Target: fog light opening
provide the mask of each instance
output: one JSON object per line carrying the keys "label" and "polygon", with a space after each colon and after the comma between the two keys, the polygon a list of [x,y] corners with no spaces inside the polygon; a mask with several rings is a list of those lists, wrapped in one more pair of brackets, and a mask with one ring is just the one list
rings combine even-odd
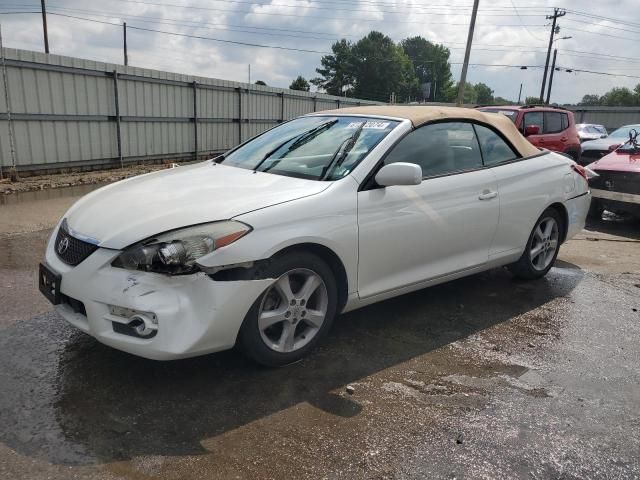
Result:
{"label": "fog light opening", "polygon": [[137,314],[130,317],[128,325],[130,327],[134,330],[137,335],[143,338],[148,338],[154,335],[157,331],[157,327],[152,320],[144,315]]}

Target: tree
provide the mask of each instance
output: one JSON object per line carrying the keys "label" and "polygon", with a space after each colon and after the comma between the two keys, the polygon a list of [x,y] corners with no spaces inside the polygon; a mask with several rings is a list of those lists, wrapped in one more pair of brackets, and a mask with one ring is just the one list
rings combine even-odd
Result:
{"label": "tree", "polygon": [[[438,101],[442,102],[450,100],[448,96],[453,84],[450,63],[449,64],[450,50],[442,45],[436,45],[422,37],[417,36],[405,39],[400,44],[403,50],[410,59],[413,65],[416,76],[418,80],[418,86],[413,95],[424,100]],[[425,98],[425,90],[421,87],[426,84],[429,84],[428,98]]]}
{"label": "tree", "polygon": [[310,85],[308,81],[303,77],[302,76],[298,76],[291,84],[288,89],[302,91],[307,91],[307,93],[310,89]]}
{"label": "tree", "polygon": [[494,97],[493,104],[496,105],[515,105],[516,103],[515,101],[509,100],[499,96],[498,97]]}
{"label": "tree", "polygon": [[588,94],[583,96],[582,100],[578,103],[578,105],[585,106],[596,106],[600,105],[601,100],[599,96],[595,94]]}
{"label": "tree", "polygon": [[539,97],[529,96],[528,95],[525,99],[524,104],[526,105],[539,104],[540,102],[540,101]]}
{"label": "tree", "polygon": [[332,54],[321,57],[321,66],[315,70],[321,76],[311,79],[311,83],[331,95],[335,95],[340,96],[344,94],[351,94],[354,82],[354,71],[352,50],[353,44],[345,39],[342,39],[332,45]]}
{"label": "tree", "polygon": [[267,84],[265,82],[261,80],[257,80],[255,83],[255,85],[267,86]]}
{"label": "tree", "polygon": [[[467,105],[468,104],[478,104],[478,95],[477,91],[475,87],[472,83],[465,82],[465,88],[463,98],[463,104]],[[450,89],[454,92],[453,97],[454,99],[457,98],[457,94],[460,84],[461,83],[457,82],[454,88]]]}
{"label": "tree", "polygon": [[610,106],[633,106],[637,104],[637,99],[632,91],[625,87],[620,88],[614,88],[601,97],[601,105]]}
{"label": "tree", "polygon": [[373,31],[354,44],[343,39],[332,45],[332,54],[323,56],[321,60],[321,66],[315,70],[321,75],[310,82],[330,94],[337,95],[346,95],[382,101],[388,101],[391,94],[395,93],[398,101],[405,101],[416,91],[418,83],[411,61],[401,48],[388,37],[379,32]]}
{"label": "tree", "polygon": [[411,60],[400,46],[396,45],[391,38],[376,31],[372,31],[354,45],[352,59],[355,69],[353,93],[356,97],[387,101],[391,93],[395,93],[397,99],[402,102],[407,100],[416,90],[418,83]]}
{"label": "tree", "polygon": [[474,88],[477,97],[476,102],[479,104],[492,104],[494,101],[494,97],[493,95],[494,91],[487,85],[483,83],[477,83]]}

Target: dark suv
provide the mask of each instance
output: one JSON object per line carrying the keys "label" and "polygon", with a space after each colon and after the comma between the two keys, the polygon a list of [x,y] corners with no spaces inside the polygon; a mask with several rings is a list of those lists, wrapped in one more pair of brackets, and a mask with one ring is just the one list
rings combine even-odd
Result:
{"label": "dark suv", "polygon": [[560,107],[528,105],[529,106],[496,106],[478,107],[483,112],[494,112],[504,114],[512,120],[524,136],[535,146],[567,154],[576,161],[579,161],[581,153],[581,144],[575,124],[573,112]]}

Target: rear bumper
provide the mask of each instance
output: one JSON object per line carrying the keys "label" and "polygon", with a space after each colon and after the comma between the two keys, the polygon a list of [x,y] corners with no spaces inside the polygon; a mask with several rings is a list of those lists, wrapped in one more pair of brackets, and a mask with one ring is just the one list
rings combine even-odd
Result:
{"label": "rear bumper", "polygon": [[619,192],[597,189],[592,189],[591,191],[594,198],[605,200],[610,200],[625,203],[634,204],[640,206],[640,194],[635,194]]}
{"label": "rear bumper", "polygon": [[591,201],[591,192],[588,191],[584,194],[566,201],[566,205],[568,217],[568,224],[566,240],[570,239],[578,233],[584,228]]}

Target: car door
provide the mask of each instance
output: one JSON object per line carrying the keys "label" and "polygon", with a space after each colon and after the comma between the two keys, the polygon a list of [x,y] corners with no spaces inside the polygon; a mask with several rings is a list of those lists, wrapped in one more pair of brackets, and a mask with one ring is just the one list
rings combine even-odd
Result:
{"label": "car door", "polygon": [[527,243],[534,222],[548,204],[549,193],[558,189],[562,175],[561,171],[566,168],[564,164],[555,160],[549,155],[536,155],[530,158],[522,159],[510,144],[494,130],[486,126],[476,125],[475,127],[483,156],[484,163],[494,174],[498,184],[500,211],[500,218],[497,230],[492,243],[489,254],[491,260],[520,254]]}
{"label": "car door", "polygon": [[361,298],[381,294],[456,272],[467,270],[487,262],[489,249],[497,226],[499,213],[497,183],[491,171],[483,168],[478,142],[471,124],[460,122],[443,122],[423,126],[407,134],[382,161],[386,164],[400,162],[416,163],[422,167],[424,179],[420,185],[380,187],[373,182],[364,184],[358,195],[359,254],[358,269],[358,288]]}
{"label": "car door", "polygon": [[568,126],[568,121],[565,113],[550,111],[544,111],[544,130],[545,148],[553,151],[564,152],[566,148],[568,137],[564,131]]}

